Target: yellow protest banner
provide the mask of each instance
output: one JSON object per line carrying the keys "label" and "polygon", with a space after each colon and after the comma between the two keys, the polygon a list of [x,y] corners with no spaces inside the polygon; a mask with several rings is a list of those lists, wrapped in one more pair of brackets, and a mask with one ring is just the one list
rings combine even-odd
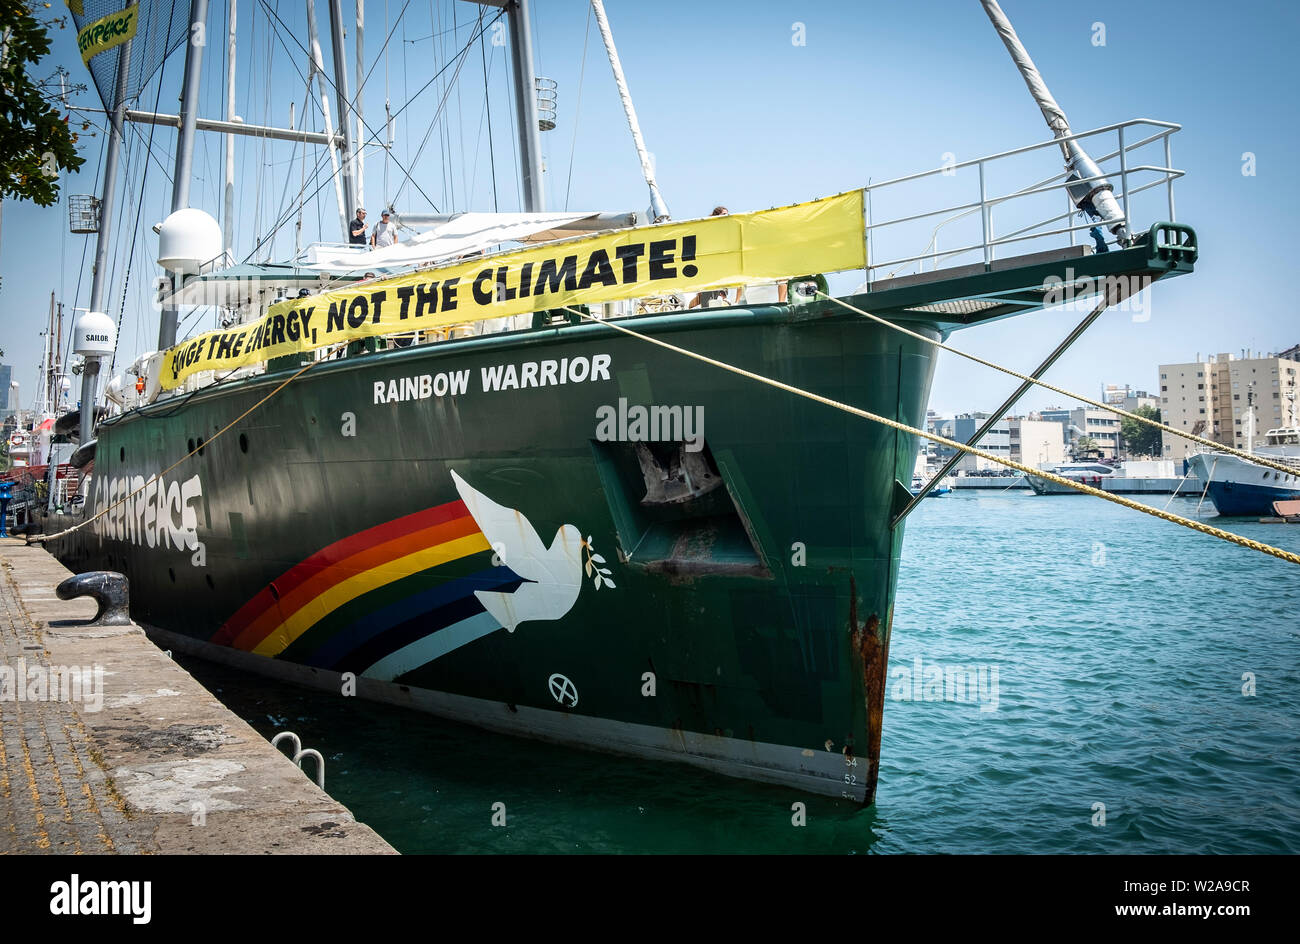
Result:
{"label": "yellow protest banner", "polygon": [[571,239],[427,269],[387,279],[370,281],[273,305],[261,319],[226,330],[211,331],[167,350],[163,358],[161,387],[171,390],[196,372],[229,369],[353,340],[528,313],[571,305],[604,302],[681,291],[689,292],[863,267],[866,262],[863,235],[863,191],[857,190],[807,203],[756,212],[629,229],[609,234]]}
{"label": "yellow protest banner", "polygon": [[105,16],[87,25],[79,31],[77,41],[84,63],[88,63],[93,56],[126,42],[134,37],[138,26],[138,4],[133,4],[123,10]]}

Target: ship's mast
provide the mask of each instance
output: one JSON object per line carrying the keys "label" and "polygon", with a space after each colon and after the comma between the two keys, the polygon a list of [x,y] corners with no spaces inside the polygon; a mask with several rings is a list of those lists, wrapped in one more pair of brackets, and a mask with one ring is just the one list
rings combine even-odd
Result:
{"label": "ship's mast", "polygon": [[540,135],[535,88],[535,74],[528,0],[507,0],[506,7],[512,41],[511,49],[518,123],[523,194],[526,212],[542,212],[545,208]]}
{"label": "ship's mast", "polygon": [[[61,372],[64,364],[62,344],[64,303],[61,301],[57,303],[57,316],[56,341],[57,347],[55,360],[56,368]],[[58,398],[55,404],[60,404],[63,398],[63,389],[62,384],[63,376],[60,372],[58,383]]]}
{"label": "ship's mast", "polygon": [[[227,134],[225,153],[225,181],[223,215],[224,247],[233,260],[234,222],[234,191],[235,139],[233,134]],[[225,117],[226,122],[233,122],[235,118],[236,97],[235,90],[236,60],[236,38],[237,0],[229,0],[227,66],[228,78]]]}
{"label": "ship's mast", "polygon": [[469,0],[483,6],[502,8],[506,12],[511,40],[511,62],[519,140],[520,170],[525,212],[542,212],[545,208],[542,168],[540,132],[536,95],[536,76],[534,68],[529,7],[528,0]]}
{"label": "ship's mast", "polygon": [[325,133],[330,142],[328,152],[331,163],[332,179],[339,211],[341,228],[344,242],[348,241],[350,213],[356,207],[348,208],[348,197],[344,193],[342,176],[340,172],[338,154],[334,144],[334,132],[327,92],[323,61],[315,12],[315,0],[306,0],[310,62],[308,78],[308,89],[313,78],[318,82]]}
{"label": "ship's mast", "polygon": [[[89,303],[89,310],[99,312],[103,310],[103,293],[108,264],[108,253],[114,209],[117,167],[123,134],[130,58],[134,40],[129,40],[120,47],[107,146],[99,211],[99,224]],[[84,365],[80,403],[80,442],[84,444],[93,438],[94,418],[94,404],[100,363],[98,358],[88,358]]]}
{"label": "ship's mast", "polygon": [[364,207],[364,143],[366,139],[362,103],[362,89],[364,82],[364,0],[356,0],[356,30],[355,51],[356,91],[353,100],[353,108],[356,119],[355,129],[356,195],[358,204]]}
{"label": "ship's mast", "polygon": [[[191,0],[184,76],[181,96],[180,127],[173,182],[171,213],[188,207],[193,160],[193,147],[197,114],[203,50],[202,36],[207,16],[207,0]],[[172,336],[166,343],[159,346],[163,351],[174,343],[174,324]]]}
{"label": "ship's mast", "polygon": [[55,292],[51,291],[47,330],[47,339],[45,365],[46,413],[55,413],[57,404],[56,393],[57,382],[55,378],[57,374],[55,340],[56,336],[55,319]]}
{"label": "ship's mast", "polygon": [[357,194],[351,124],[344,42],[341,0],[329,0],[329,6],[333,55],[334,78],[340,129],[343,139],[342,180],[346,204],[345,219],[360,206]]}
{"label": "ship's mast", "polygon": [[[197,39],[202,36],[207,14],[207,0],[191,0],[186,49],[185,68],[181,99],[180,126],[173,181],[171,213],[188,207],[190,182],[193,160],[193,150],[203,46]],[[165,306],[161,312],[158,351],[164,351],[175,345],[179,310],[174,302]],[[177,294],[182,286],[183,275],[176,272],[173,276],[173,287]]]}

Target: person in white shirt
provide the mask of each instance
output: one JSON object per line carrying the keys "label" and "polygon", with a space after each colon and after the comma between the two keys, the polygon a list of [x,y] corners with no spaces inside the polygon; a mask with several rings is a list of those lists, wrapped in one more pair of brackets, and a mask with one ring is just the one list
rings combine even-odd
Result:
{"label": "person in white shirt", "polygon": [[371,237],[371,245],[377,249],[393,245],[398,242],[397,230],[396,226],[390,219],[391,211],[385,209],[381,214],[381,221],[374,227],[374,231]]}

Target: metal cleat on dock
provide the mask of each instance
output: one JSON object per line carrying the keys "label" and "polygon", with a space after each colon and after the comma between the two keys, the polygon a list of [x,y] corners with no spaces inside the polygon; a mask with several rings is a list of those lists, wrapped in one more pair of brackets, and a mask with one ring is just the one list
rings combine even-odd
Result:
{"label": "metal cleat on dock", "polygon": [[69,600],[88,595],[95,600],[99,608],[96,616],[85,625],[98,626],[131,625],[128,609],[128,580],[123,574],[109,571],[92,571],[66,578],[56,589],[56,595],[63,600]]}

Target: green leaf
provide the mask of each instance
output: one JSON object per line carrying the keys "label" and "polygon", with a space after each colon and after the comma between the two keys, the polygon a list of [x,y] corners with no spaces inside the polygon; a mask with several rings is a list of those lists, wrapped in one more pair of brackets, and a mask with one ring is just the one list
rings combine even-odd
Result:
{"label": "green leaf", "polygon": [[30,4],[0,4],[0,29],[7,37],[4,62],[0,67],[0,196],[32,201],[41,206],[55,206],[59,196],[58,176],[81,167],[85,160],[76,153],[76,139],[61,111],[57,81],[32,79],[27,66],[38,66],[51,50],[47,26],[32,15]]}

